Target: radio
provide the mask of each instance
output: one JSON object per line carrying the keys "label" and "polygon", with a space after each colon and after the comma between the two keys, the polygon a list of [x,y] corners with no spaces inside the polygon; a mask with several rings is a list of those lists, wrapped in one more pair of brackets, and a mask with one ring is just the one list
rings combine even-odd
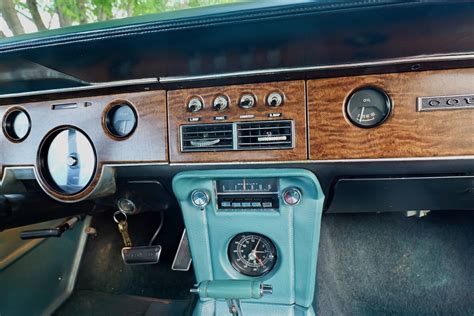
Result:
{"label": "radio", "polygon": [[278,196],[279,190],[278,179],[274,178],[240,178],[234,179],[223,179],[215,181],[215,189],[217,197],[218,210],[274,210],[279,208],[279,200]]}

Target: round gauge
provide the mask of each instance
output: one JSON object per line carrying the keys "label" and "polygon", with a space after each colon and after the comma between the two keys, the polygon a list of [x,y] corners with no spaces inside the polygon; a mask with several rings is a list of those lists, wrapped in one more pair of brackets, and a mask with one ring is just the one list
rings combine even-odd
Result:
{"label": "round gauge", "polygon": [[40,151],[40,162],[42,174],[48,183],[54,190],[66,195],[71,195],[76,194],[85,189],[92,180],[96,169],[96,157],[94,148],[91,142],[85,134],[75,128],[69,127],[58,130],[47,137]]}
{"label": "round gauge", "polygon": [[137,115],[135,110],[130,104],[124,103],[113,105],[105,115],[105,125],[110,134],[118,138],[124,138],[129,136],[133,133],[136,128],[137,124]]}
{"label": "round gauge", "polygon": [[17,142],[22,141],[27,137],[30,131],[31,127],[31,122],[27,112],[21,109],[14,109],[8,113],[5,117],[3,124],[3,129],[6,136],[12,140]]}
{"label": "round gauge", "polygon": [[391,101],[387,94],[383,91],[379,89],[371,87],[368,87],[360,89],[353,92],[349,98],[346,105],[346,114],[350,121],[355,125],[362,128],[370,128],[375,127],[383,123],[388,117],[391,111],[392,106]]}
{"label": "round gauge", "polygon": [[277,258],[276,248],[270,239],[258,233],[242,233],[235,236],[231,241],[228,247],[228,257],[233,267],[240,273],[244,275],[255,277],[263,276],[272,270],[276,262]]}

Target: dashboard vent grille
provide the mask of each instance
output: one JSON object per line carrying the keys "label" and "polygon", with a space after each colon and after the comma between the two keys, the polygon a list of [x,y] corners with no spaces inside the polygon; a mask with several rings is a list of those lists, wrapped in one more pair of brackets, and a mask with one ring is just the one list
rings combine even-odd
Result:
{"label": "dashboard vent grille", "polygon": [[237,123],[237,146],[239,150],[250,150],[273,149],[282,149],[293,148],[293,125],[292,121],[264,121],[262,122],[255,122]]}
{"label": "dashboard vent grille", "polygon": [[181,147],[182,152],[211,151],[216,151],[233,150],[233,126],[232,122],[227,124],[209,124],[187,125],[181,126]]}

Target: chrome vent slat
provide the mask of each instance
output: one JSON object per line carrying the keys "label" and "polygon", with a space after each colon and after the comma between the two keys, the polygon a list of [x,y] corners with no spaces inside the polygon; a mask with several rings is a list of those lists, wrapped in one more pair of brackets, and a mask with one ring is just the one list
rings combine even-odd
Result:
{"label": "chrome vent slat", "polygon": [[181,152],[197,152],[245,150],[255,150],[290,149],[294,148],[294,132],[293,121],[287,120],[275,120],[271,121],[238,122],[232,123],[183,125],[180,127],[181,143]]}
{"label": "chrome vent slat", "polygon": [[293,140],[293,121],[266,121],[264,122],[253,122],[237,123],[237,145],[238,149],[246,150],[257,149],[290,149],[294,147]]}
{"label": "chrome vent slat", "polygon": [[211,124],[185,125],[181,126],[181,138],[182,146],[181,150],[184,152],[214,151],[233,150],[233,125],[228,123],[226,124]]}

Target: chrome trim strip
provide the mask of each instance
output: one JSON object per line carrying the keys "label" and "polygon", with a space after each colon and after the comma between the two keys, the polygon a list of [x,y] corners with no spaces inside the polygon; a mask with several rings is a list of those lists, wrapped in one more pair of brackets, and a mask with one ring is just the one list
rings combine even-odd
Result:
{"label": "chrome trim strip", "polygon": [[24,97],[38,95],[57,93],[75,92],[82,91],[92,90],[106,88],[110,88],[126,86],[137,85],[154,84],[158,84],[159,82],[158,78],[145,78],[143,79],[135,79],[118,81],[102,82],[97,83],[95,82],[88,83],[91,85],[75,87],[55,89],[32,91],[16,93],[4,94],[0,95],[0,99],[12,98],[19,97]]}
{"label": "chrome trim strip", "polygon": [[321,160],[308,160],[286,161],[261,161],[239,162],[204,162],[188,163],[190,162],[183,163],[177,162],[168,164],[171,166],[194,166],[192,165],[201,166],[230,165],[242,165],[255,164],[253,165],[270,164],[274,165],[277,164],[299,164],[322,163],[339,163],[362,162],[393,162],[416,161],[433,161],[456,160],[474,160],[474,154],[469,156],[453,156],[431,157],[418,157],[396,158],[381,158],[359,159],[343,159]]}
{"label": "chrome trim strip", "polygon": [[159,78],[159,82],[163,84],[177,83],[189,81],[196,81],[214,79],[223,79],[237,77],[256,76],[278,74],[283,74],[293,72],[322,71],[320,70],[334,70],[358,68],[377,66],[384,66],[388,65],[409,63],[430,62],[467,60],[474,59],[474,54],[453,54],[451,55],[431,55],[388,59],[369,62],[350,63],[342,64],[326,65],[286,68],[273,68],[261,70],[238,71],[234,72],[191,76],[172,76]]}

